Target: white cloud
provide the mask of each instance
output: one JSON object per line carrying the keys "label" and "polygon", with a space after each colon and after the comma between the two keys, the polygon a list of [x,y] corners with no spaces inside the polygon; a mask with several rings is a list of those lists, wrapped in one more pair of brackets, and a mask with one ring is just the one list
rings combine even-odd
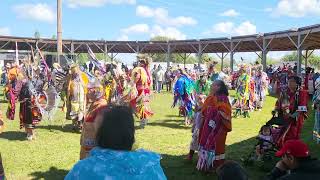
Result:
{"label": "white cloud", "polygon": [[11,35],[10,34],[10,29],[7,27],[0,27],[0,35],[7,36]]}
{"label": "white cloud", "polygon": [[127,28],[121,30],[123,33],[128,34],[146,33],[150,32],[149,31],[149,26],[146,24],[136,24],[134,25],[133,25]]}
{"label": "white cloud", "polygon": [[83,7],[99,7],[103,6],[107,4],[127,4],[131,5],[136,4],[136,0],[67,0],[68,7],[72,8]]}
{"label": "white cloud", "polygon": [[243,22],[237,26],[232,22],[221,22],[214,25],[213,26],[210,30],[203,33],[203,34],[208,35],[216,34],[235,35],[245,35],[256,34],[256,26],[249,21],[245,21]]}
{"label": "white cloud", "polygon": [[152,27],[150,35],[152,37],[159,36],[163,36],[167,37],[171,39],[181,40],[185,40],[186,39],[186,35],[177,29],[173,27],[162,28],[161,26],[157,25],[156,25]]}
{"label": "white cloud", "polygon": [[276,8],[274,8],[273,15],[274,16],[280,16],[299,17],[303,17],[309,15],[316,15],[314,16],[320,15],[320,0],[280,0],[278,3]]}
{"label": "white cloud", "polygon": [[147,6],[145,6],[139,5],[138,7],[137,5],[136,11],[136,15],[142,17],[153,17],[155,13],[153,10],[154,9],[152,9]]}
{"label": "white cloud", "polygon": [[16,14],[17,14],[19,18],[34,20],[46,22],[54,22],[56,17],[56,14],[51,6],[48,5],[43,3],[40,3],[36,4],[23,4],[15,6],[14,7],[13,9]]}
{"label": "white cloud", "polygon": [[235,17],[239,15],[239,14],[236,10],[232,9],[230,9],[220,14],[220,16]]}
{"label": "white cloud", "polygon": [[118,39],[117,37],[117,41],[128,41],[129,39],[130,38],[126,35],[125,34],[121,35]]}
{"label": "white cloud", "polygon": [[234,29],[234,34],[239,35],[249,35],[258,33],[256,31],[256,26],[248,21],[244,21],[246,22],[241,23],[239,26]]}
{"label": "white cloud", "polygon": [[215,24],[212,29],[213,32],[216,33],[222,33],[226,34],[232,32],[234,27],[234,24],[231,22],[220,22],[222,23]]}
{"label": "white cloud", "polygon": [[147,6],[143,6],[139,5],[136,9],[136,15],[140,17],[150,18],[154,18],[155,22],[158,24],[170,26],[175,26],[179,27],[180,26],[191,25],[195,25],[198,23],[197,22],[194,18],[185,16],[171,17],[170,18],[169,13],[166,9],[160,8],[151,8]]}

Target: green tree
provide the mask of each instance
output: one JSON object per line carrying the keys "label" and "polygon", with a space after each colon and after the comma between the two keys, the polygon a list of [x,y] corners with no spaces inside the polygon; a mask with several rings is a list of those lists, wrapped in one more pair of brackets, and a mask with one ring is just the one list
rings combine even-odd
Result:
{"label": "green tree", "polygon": [[318,69],[320,69],[320,56],[313,54],[309,56],[307,60],[308,60],[308,63],[309,65]]}
{"label": "green tree", "polygon": [[297,61],[297,52],[292,52],[292,53],[285,55],[281,58],[281,62],[282,61],[288,62]]}

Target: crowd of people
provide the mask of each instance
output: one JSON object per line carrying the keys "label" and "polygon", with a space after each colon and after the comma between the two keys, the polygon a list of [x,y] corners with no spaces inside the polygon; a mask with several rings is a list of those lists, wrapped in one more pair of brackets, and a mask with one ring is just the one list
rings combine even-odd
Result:
{"label": "crowd of people", "polygon": [[[125,66],[112,63],[104,64],[94,58],[90,60],[89,66],[80,66],[70,60],[67,66],[63,67],[56,63],[50,68],[42,57],[36,65],[35,60],[18,65],[14,63],[6,67],[4,76],[1,75],[1,83],[5,84],[4,94],[8,102],[8,106],[6,114],[7,119],[14,120],[17,102],[20,103],[19,115],[20,121],[20,129],[25,128],[26,138],[31,141],[36,138],[35,128],[45,115],[51,116],[58,107],[58,96],[63,102],[62,110],[66,113],[66,119],[72,120],[73,128],[81,132],[80,145],[80,160],[67,175],[65,179],[105,179],[119,176],[132,179],[167,179],[160,165],[160,155],[144,150],[132,150],[135,137],[134,114],[140,121],[140,127],[144,128],[147,124],[148,120],[153,114],[149,106],[151,92],[160,93],[165,85],[167,91],[173,93],[173,103],[172,107],[179,106],[179,115],[183,116],[186,126],[192,126],[192,135],[187,160],[192,162],[194,154],[198,152],[196,169],[205,172],[211,172],[217,170],[217,175],[223,179],[228,179],[232,175],[241,179],[249,179],[242,166],[235,162],[225,161],[225,146],[228,133],[232,131],[232,119],[241,116],[248,119],[251,111],[260,111],[268,93],[278,94],[272,119],[263,126],[259,132],[259,144],[255,146],[254,160],[262,161],[266,150],[276,147],[279,151],[275,154],[283,159],[277,163],[274,170],[268,175],[268,179],[287,178],[302,176],[311,177],[313,173],[319,177],[319,162],[310,158],[308,147],[300,140],[300,136],[304,121],[307,116],[308,95],[312,95],[316,115],[313,136],[316,141],[320,143],[320,79],[311,68],[307,69],[304,77],[298,76],[295,68],[285,65],[281,68],[274,69],[271,65],[264,73],[262,66],[258,64],[252,65],[241,64],[238,71],[232,74],[226,68],[223,73],[216,70],[216,62],[210,62],[205,70],[196,66],[193,70],[177,67],[168,66],[165,72],[160,64],[150,69],[151,57],[139,56],[132,70]],[[236,92],[234,99],[229,96],[229,91],[233,87]],[[5,124],[1,115],[0,120],[0,134]],[[5,175],[0,166],[0,177]],[[312,165],[311,171],[305,169]],[[293,172],[287,174],[288,169]]]}

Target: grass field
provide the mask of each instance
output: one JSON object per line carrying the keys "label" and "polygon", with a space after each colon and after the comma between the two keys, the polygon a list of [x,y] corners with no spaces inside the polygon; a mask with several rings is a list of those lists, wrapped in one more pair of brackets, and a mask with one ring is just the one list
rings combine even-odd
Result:
{"label": "grass field", "polygon": [[[0,135],[0,149],[7,178],[15,180],[20,179],[62,179],[78,160],[80,148],[79,142],[80,134],[73,132],[69,120],[62,129],[61,122],[65,116],[63,112],[57,111],[54,117],[54,121],[49,129],[48,122],[41,122],[37,129],[37,140],[31,142],[25,141],[25,134],[19,128],[18,113],[16,113],[16,120],[12,121],[5,120],[6,127],[5,132]],[[200,173],[195,169],[196,163],[196,157],[192,163],[188,163],[183,159],[188,152],[189,145],[191,138],[191,127],[185,127],[182,118],[177,116],[179,110],[171,108],[172,99],[172,95],[167,93],[162,94],[155,94],[152,98],[151,108],[155,113],[148,125],[145,129],[137,129],[136,134],[136,142],[135,147],[142,148],[157,152],[162,155],[162,166],[168,179],[216,179],[214,174],[206,174]],[[240,158],[252,151],[256,136],[260,127],[271,117],[271,110],[274,108],[275,98],[268,97],[263,110],[251,113],[251,119],[245,119],[240,118],[232,120],[233,130],[227,137],[227,159],[240,161]],[[320,145],[316,145],[312,140],[311,134],[313,125],[313,114],[311,111],[309,119],[305,123],[302,135],[303,139],[310,145],[313,155],[320,157]],[[265,173],[255,167],[246,168],[250,176],[250,179],[260,179]],[[4,114],[7,107],[7,103],[1,103],[0,107]]]}

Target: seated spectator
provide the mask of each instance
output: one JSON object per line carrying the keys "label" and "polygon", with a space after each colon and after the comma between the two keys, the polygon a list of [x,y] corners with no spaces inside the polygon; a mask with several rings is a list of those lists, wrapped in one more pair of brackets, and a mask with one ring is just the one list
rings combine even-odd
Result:
{"label": "seated spectator", "polygon": [[102,112],[101,116],[97,116],[95,127],[98,129],[96,139],[97,147],[91,150],[89,157],[78,162],[72,169],[65,178],[66,180],[79,179],[77,180],[98,179],[151,179],[158,179],[165,180],[166,178],[160,164],[160,156],[155,153],[143,150],[132,151],[132,147],[134,143],[135,137],[134,117],[130,108],[126,106],[109,106]]}
{"label": "seated spectator", "polygon": [[217,172],[218,180],[248,180],[248,176],[246,172],[243,167],[236,162],[232,161],[226,161],[224,164],[219,167],[218,166]]}
{"label": "seated spectator", "polygon": [[320,179],[320,160],[312,159],[309,154],[309,150],[306,144],[299,140],[288,140],[280,150],[275,155],[283,158],[276,165],[274,169],[268,174],[267,179],[272,180],[311,180]]}

